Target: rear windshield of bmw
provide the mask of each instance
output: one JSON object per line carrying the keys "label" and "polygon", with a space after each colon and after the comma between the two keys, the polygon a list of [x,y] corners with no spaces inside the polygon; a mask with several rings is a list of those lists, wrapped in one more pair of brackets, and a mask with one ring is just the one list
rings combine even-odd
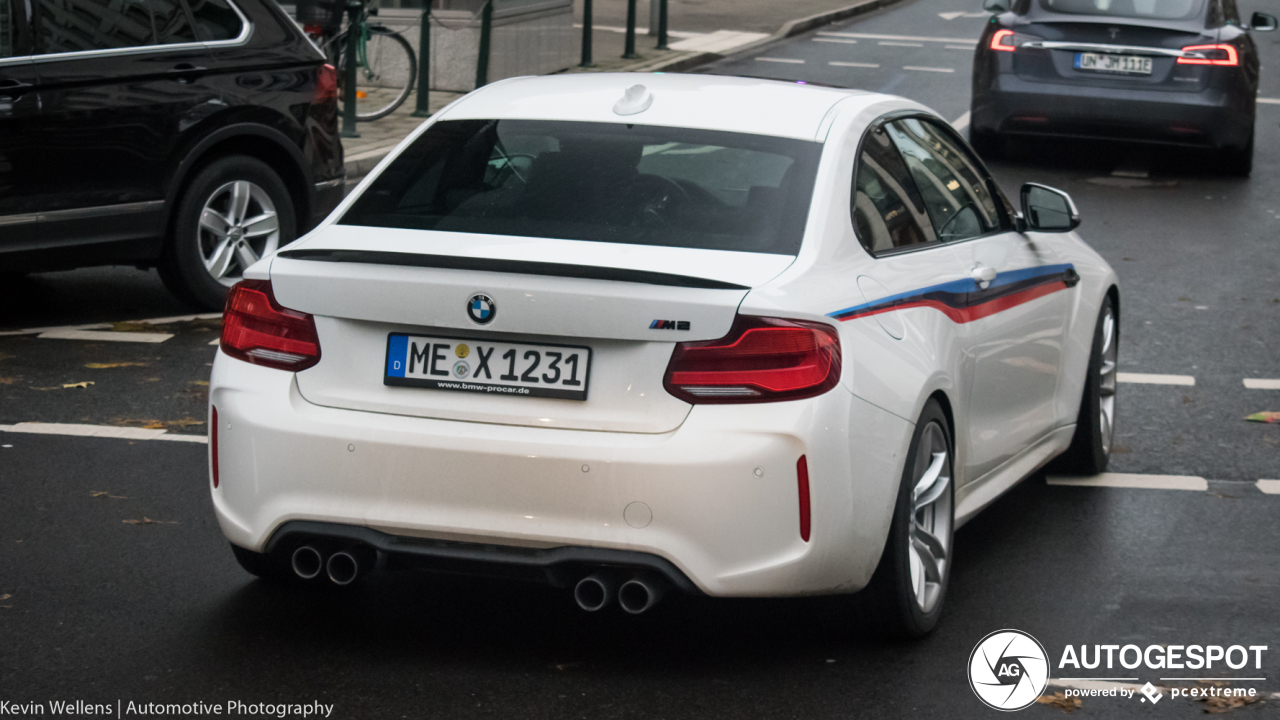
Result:
{"label": "rear windshield of bmw", "polygon": [[821,144],[768,136],[691,129],[605,123],[508,120],[439,121],[396,158],[341,218],[340,224],[784,254],[798,253],[814,185]]}

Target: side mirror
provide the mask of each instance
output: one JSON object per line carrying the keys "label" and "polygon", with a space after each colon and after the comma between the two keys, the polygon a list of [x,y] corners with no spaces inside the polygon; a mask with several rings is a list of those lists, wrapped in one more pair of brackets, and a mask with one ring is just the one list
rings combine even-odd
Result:
{"label": "side mirror", "polygon": [[1002,13],[1010,11],[1009,0],[984,0],[983,5],[983,10],[993,13]]}
{"label": "side mirror", "polygon": [[1250,30],[1262,32],[1269,32],[1277,29],[1278,22],[1276,17],[1267,13],[1255,12],[1250,19]]}
{"label": "side mirror", "polygon": [[1041,232],[1067,232],[1079,226],[1080,218],[1074,203],[1067,193],[1050,187],[1034,183],[1025,183],[1021,190],[1021,203],[1026,229]]}

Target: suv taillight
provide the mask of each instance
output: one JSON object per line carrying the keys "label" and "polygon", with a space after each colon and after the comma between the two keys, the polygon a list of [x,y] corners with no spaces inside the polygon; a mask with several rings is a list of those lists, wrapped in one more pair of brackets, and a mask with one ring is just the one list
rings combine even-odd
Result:
{"label": "suv taillight", "polygon": [[270,282],[259,280],[242,280],[231,289],[225,306],[220,348],[227,355],[250,363],[283,370],[299,371],[316,365],[320,359],[320,347],[313,317],[309,314],[283,308],[274,298]]}
{"label": "suv taillight", "polygon": [[336,101],[338,97],[337,70],[332,64],[325,64],[320,67],[317,75],[316,92],[316,102]]}
{"label": "suv taillight", "polygon": [[664,378],[664,386],[671,395],[693,404],[759,403],[807,398],[827,392],[839,382],[841,370],[841,352],[837,329],[824,323],[739,315],[727,336],[715,341],[677,343]]}
{"label": "suv taillight", "polygon": [[1237,49],[1233,46],[1228,44],[1211,44],[1209,45],[1201,45],[1187,46],[1180,49],[1185,53],[1195,53],[1203,57],[1177,57],[1176,64],[1228,66],[1235,66],[1239,65]]}

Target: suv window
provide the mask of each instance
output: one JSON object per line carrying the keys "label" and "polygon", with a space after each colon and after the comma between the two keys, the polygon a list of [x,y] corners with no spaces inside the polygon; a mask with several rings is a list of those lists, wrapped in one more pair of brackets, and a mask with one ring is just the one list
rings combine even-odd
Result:
{"label": "suv window", "polygon": [[864,137],[856,168],[851,203],[852,218],[856,235],[865,248],[873,255],[936,241],[936,236],[925,210],[924,203],[901,156],[888,136],[884,126],[878,126]]}
{"label": "suv window", "polygon": [[960,240],[985,234],[999,228],[1000,220],[996,205],[982,172],[966,152],[936,123],[917,117],[892,122],[887,127],[888,135],[901,153],[923,199],[937,237],[944,242]]}
{"label": "suv window", "polygon": [[96,50],[127,48],[150,45],[155,42],[147,0],[37,0],[39,17],[38,28],[40,53],[48,54]]}
{"label": "suv window", "polygon": [[16,18],[11,9],[10,0],[0,0],[0,58],[14,57],[17,53],[17,43]]}
{"label": "suv window", "polygon": [[187,0],[189,5],[199,39],[203,41],[215,41],[236,39],[243,30],[243,21],[226,0]]}
{"label": "suv window", "polygon": [[159,44],[170,44],[191,43],[197,41],[196,34],[185,9],[179,0],[149,0],[153,15],[155,28]]}

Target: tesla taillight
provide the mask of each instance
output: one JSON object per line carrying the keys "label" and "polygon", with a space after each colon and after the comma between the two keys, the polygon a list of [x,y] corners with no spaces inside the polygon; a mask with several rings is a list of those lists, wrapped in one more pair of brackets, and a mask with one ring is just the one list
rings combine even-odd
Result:
{"label": "tesla taillight", "polygon": [[839,382],[841,367],[840,341],[835,327],[822,323],[739,315],[727,336],[715,341],[677,343],[664,378],[664,386],[670,394],[687,402],[697,404],[757,403],[808,398],[827,392]]}
{"label": "tesla taillight", "polygon": [[991,50],[1012,52],[1016,50],[1016,46],[1014,43],[1014,31],[1006,29],[1002,29],[995,32],[991,39],[990,46]]}
{"label": "tesla taillight", "polygon": [[270,282],[261,280],[242,280],[231,289],[224,311],[221,350],[228,355],[250,363],[283,370],[298,371],[314,366],[320,360],[320,348],[315,324],[312,315],[281,307],[274,298]]}
{"label": "tesla taillight", "polygon": [[1180,56],[1176,59],[1177,64],[1227,66],[1237,66],[1239,62],[1237,49],[1229,44],[1190,45],[1181,49],[1183,53],[1193,53],[1199,57]]}
{"label": "tesla taillight", "polygon": [[330,64],[325,64],[320,67],[317,75],[316,92],[316,102],[336,101],[338,96],[337,77],[337,72],[335,67]]}

